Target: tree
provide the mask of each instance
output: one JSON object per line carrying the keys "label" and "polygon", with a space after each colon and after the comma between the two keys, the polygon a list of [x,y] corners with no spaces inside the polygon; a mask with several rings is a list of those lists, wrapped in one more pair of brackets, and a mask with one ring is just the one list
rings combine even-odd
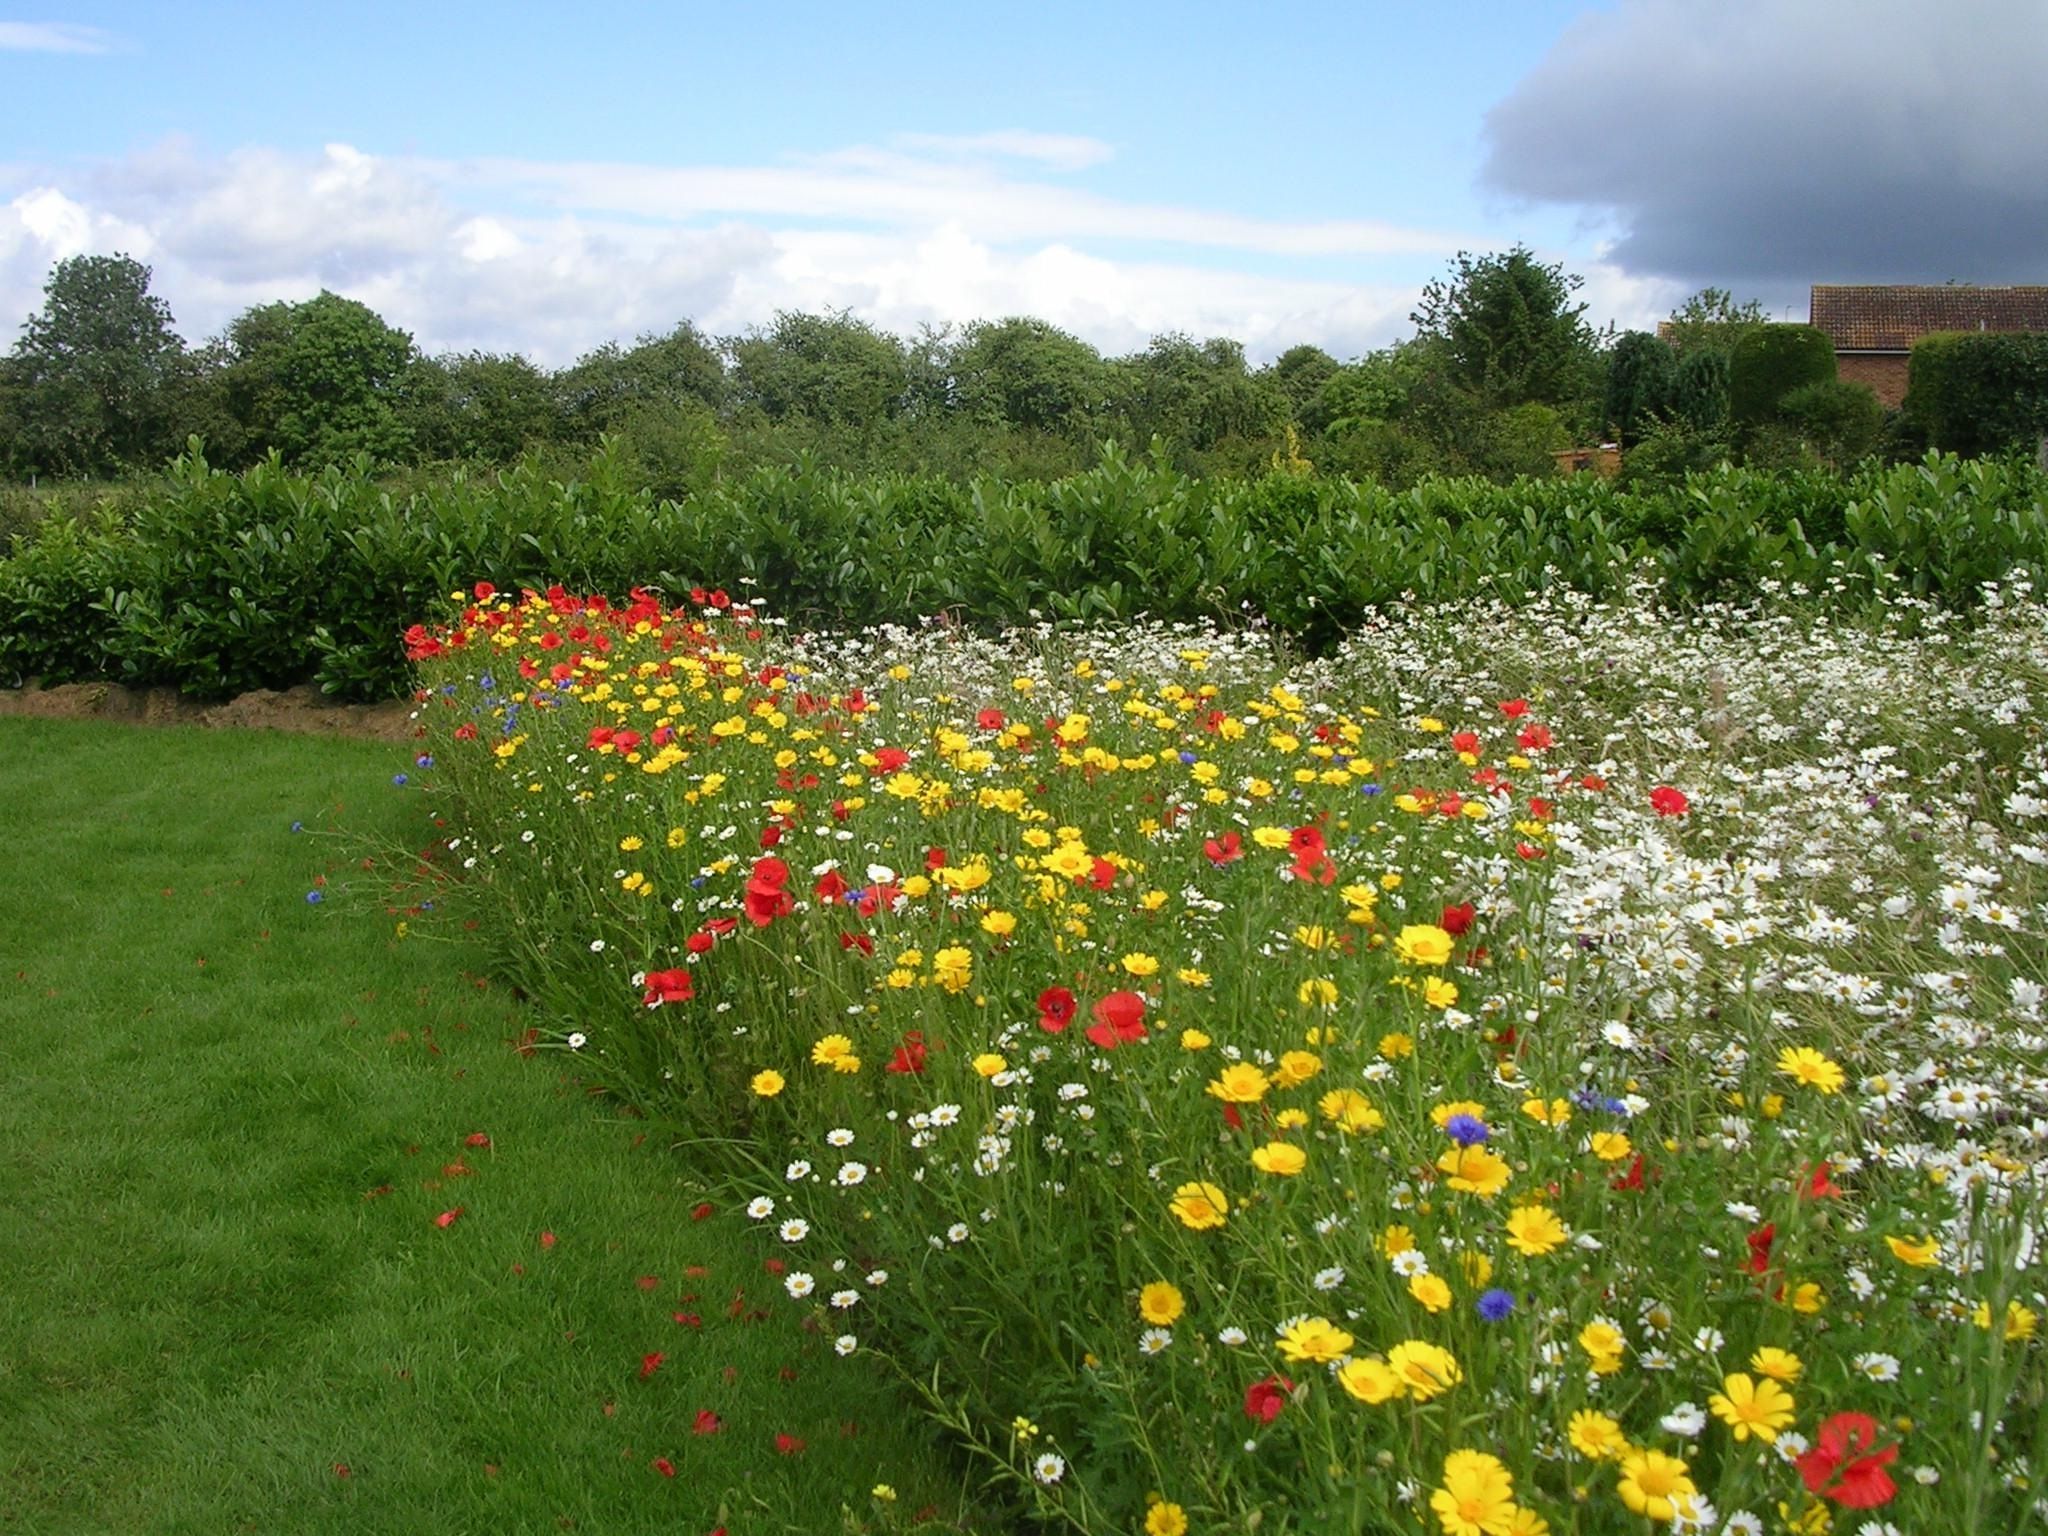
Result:
{"label": "tree", "polygon": [[1256,439],[1278,431],[1287,419],[1287,401],[1269,381],[1250,374],[1241,344],[1221,337],[1198,343],[1181,333],[1157,336],[1145,352],[1118,361],[1113,374],[1117,403],[1134,439],[1143,444],[1155,436],[1199,453],[1210,450],[1226,437]]}
{"label": "tree", "polygon": [[1328,424],[1318,409],[1323,389],[1342,367],[1334,357],[1319,347],[1303,343],[1284,351],[1261,375],[1288,403],[1291,419],[1306,431],[1319,431]]}
{"label": "tree", "polygon": [[20,456],[39,471],[56,474],[103,475],[154,462],[172,451],[165,396],[185,350],[165,301],[148,293],[151,269],[125,255],[72,257],[56,264],[46,282],[44,307],[28,319],[10,360],[21,436]]}
{"label": "tree", "polygon": [[1671,407],[1677,367],[1670,346],[1648,332],[1632,331],[1621,336],[1609,353],[1603,419],[1624,447],[1635,441],[1648,421],[1666,415]]}
{"label": "tree", "polygon": [[1714,348],[1700,348],[1684,355],[1677,364],[1671,391],[1671,408],[1678,420],[1696,432],[1716,433],[1726,424],[1729,413],[1730,353]]}
{"label": "tree", "polygon": [[1411,318],[1421,337],[1440,340],[1445,346],[1451,380],[1491,410],[1533,402],[1569,407],[1597,390],[1599,337],[1583,318],[1587,305],[1569,301],[1584,279],[1537,261],[1533,253],[1519,244],[1507,253],[1481,257],[1459,252],[1450,274],[1427,285]]}
{"label": "tree", "polygon": [[554,379],[521,355],[474,352],[421,361],[406,396],[408,422],[418,454],[425,459],[473,459],[496,464],[509,463],[529,448],[557,440],[562,434]]}
{"label": "tree", "polygon": [[799,415],[820,424],[866,431],[896,417],[904,409],[909,381],[904,349],[898,341],[844,312],[822,315],[782,312],[768,328],[728,342],[737,402],[753,406],[773,421]]}
{"label": "tree", "polygon": [[1681,359],[1701,350],[1731,351],[1745,333],[1769,322],[1770,316],[1754,298],[1737,303],[1728,290],[1707,286],[1676,308],[1659,332]]}
{"label": "tree", "polygon": [[628,350],[610,342],[581,358],[554,380],[560,410],[569,432],[580,441],[592,441],[601,433],[619,431],[629,417],[645,414],[651,407],[669,411],[689,405],[701,413],[717,412],[727,404],[729,389],[724,363],[713,343],[688,320],[664,334],[643,336]]}
{"label": "tree", "polygon": [[228,361],[223,374],[231,411],[248,429],[254,453],[276,450],[291,464],[318,466],[365,452],[382,461],[403,462],[413,450],[407,393],[416,386],[417,353],[409,334],[390,326],[365,305],[324,290],[316,298],[298,303],[277,302],[248,310],[231,324],[225,338]]}
{"label": "tree", "polygon": [[1097,350],[1088,343],[1040,320],[1019,317],[968,324],[950,360],[957,408],[975,418],[1032,431],[1063,435],[1088,429],[1108,394],[1109,370]]}

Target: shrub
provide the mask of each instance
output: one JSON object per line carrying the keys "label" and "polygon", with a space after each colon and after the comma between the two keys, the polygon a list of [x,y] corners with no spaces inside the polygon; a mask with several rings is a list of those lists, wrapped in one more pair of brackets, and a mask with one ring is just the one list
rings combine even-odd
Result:
{"label": "shrub", "polygon": [[1926,429],[1932,447],[1969,456],[1999,452],[2018,447],[2032,448],[2048,430],[2048,334],[1945,333],[1921,339],[1911,351],[1906,412]]}
{"label": "shrub", "polygon": [[1825,334],[1811,325],[1769,324],[1747,333],[1737,342],[1730,356],[1729,405],[1731,419],[1741,428],[1755,427],[1779,419],[1779,406],[1787,395],[1805,385],[1833,380],[1838,372],[1833,344]]}
{"label": "shrub", "polygon": [[1803,386],[1786,395],[1778,407],[1788,423],[1797,430],[1828,460],[1837,464],[1856,462],[1874,449],[1884,428],[1884,407],[1867,384],[1837,379]]}

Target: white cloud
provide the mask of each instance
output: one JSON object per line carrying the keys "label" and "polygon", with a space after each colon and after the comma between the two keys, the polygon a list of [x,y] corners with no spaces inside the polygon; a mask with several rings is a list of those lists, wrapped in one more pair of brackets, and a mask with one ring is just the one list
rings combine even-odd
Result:
{"label": "white cloud", "polygon": [[74,54],[96,54],[110,51],[112,44],[111,36],[99,28],[60,22],[0,22],[0,51],[40,52]]}
{"label": "white cloud", "polygon": [[[1105,151],[1088,140],[1003,133],[962,140],[914,140],[771,167],[455,162],[371,155],[339,143],[313,154],[258,147],[212,156],[178,140],[82,169],[1,172],[0,255],[0,314],[20,319],[37,308],[48,266],[69,254],[122,251],[146,260],[188,339],[214,333],[250,305],[332,289],[368,303],[430,350],[517,350],[556,366],[604,342],[667,329],[687,317],[712,334],[734,334],[789,310],[845,309],[897,335],[930,325],[1029,313],[1073,331],[1113,354],[1135,349],[1163,330],[1236,337],[1259,359],[1306,340],[1350,356],[1404,334],[1416,288],[1454,249],[1487,244],[1367,221],[1275,222],[1213,209],[1130,203],[1001,172],[998,160],[1067,168]],[[1296,258],[1372,258],[1368,283],[1287,271]]]}
{"label": "white cloud", "polygon": [[929,134],[906,134],[897,136],[893,142],[906,150],[965,157],[992,156],[1034,161],[1056,170],[1079,170],[1108,160],[1114,154],[1111,145],[1092,137],[1013,131],[1001,131],[975,135],[957,136]]}

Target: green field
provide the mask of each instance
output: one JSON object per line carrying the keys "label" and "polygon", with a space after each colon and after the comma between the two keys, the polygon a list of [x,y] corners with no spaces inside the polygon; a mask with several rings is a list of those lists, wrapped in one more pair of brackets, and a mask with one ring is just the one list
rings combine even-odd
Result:
{"label": "green field", "polygon": [[[831,1340],[755,1314],[775,1283],[737,1213],[697,1214],[703,1197],[642,1125],[586,1092],[556,1057],[515,1052],[526,1019],[467,944],[400,936],[364,847],[425,839],[423,803],[391,781],[410,761],[394,748],[261,734],[0,720],[0,1055],[8,1085],[0,1109],[0,1530],[57,1533],[668,1531],[908,1528],[922,1509],[950,1527],[960,1497],[924,1426],[875,1369],[831,1358]],[[901,1491],[893,1507],[871,1499],[878,1479]]]}

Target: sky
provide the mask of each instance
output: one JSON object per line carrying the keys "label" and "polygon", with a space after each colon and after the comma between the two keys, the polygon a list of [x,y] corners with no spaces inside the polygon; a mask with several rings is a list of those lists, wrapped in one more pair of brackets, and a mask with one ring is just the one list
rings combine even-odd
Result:
{"label": "sky", "polygon": [[317,6],[138,1],[0,3],[0,345],[36,310],[51,265],[74,254],[132,254],[195,344],[253,305],[334,291],[367,303],[430,351],[519,351],[548,367],[691,320],[710,336],[738,335],[786,310],[848,312],[892,333],[1032,314],[1120,355],[1167,331],[1238,339],[1258,362],[1305,341],[1348,359],[1411,334],[1417,296],[1455,260],[1523,245],[1580,278],[1590,321],[1644,329],[1706,285],[1802,320],[1812,282],[2048,282],[2048,0],[1329,0],[826,4],[410,2]]}

